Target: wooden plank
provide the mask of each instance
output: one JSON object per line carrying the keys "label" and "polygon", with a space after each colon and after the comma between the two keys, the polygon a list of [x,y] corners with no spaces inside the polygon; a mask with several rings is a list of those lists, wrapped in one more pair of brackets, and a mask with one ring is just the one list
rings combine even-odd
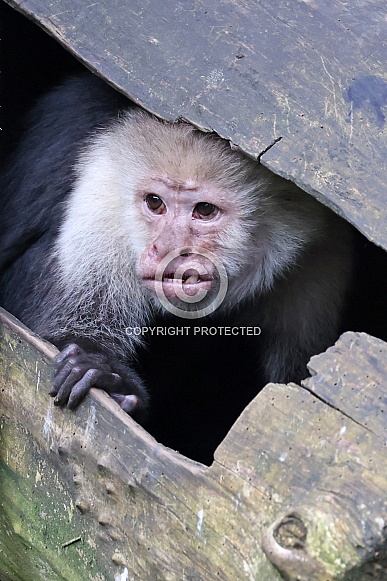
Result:
{"label": "wooden plank", "polygon": [[[23,327],[19,328],[13,317],[2,316],[2,334],[1,425],[3,438],[1,469],[6,502],[1,503],[7,522],[7,534],[3,534],[11,549],[0,552],[0,578],[5,573],[11,579],[40,580],[43,562],[49,579],[112,579],[121,574],[123,579],[129,578],[144,581],[175,579],[207,580],[213,578],[249,578],[243,568],[262,572],[263,578],[272,581],[280,578],[256,544],[257,523],[250,523],[242,538],[235,522],[237,516],[248,523],[248,506],[237,513],[229,492],[207,477],[205,467],[185,459],[160,445],[101,392],[95,390],[75,413],[55,408],[47,395],[51,372],[50,361],[55,349],[42,343]],[[242,544],[249,536],[255,546],[250,558]],[[62,548],[64,542],[79,537],[79,543]],[[15,479],[21,494],[15,495]],[[227,530],[221,526],[227,517]]]}
{"label": "wooden plank", "polygon": [[[312,377],[305,380],[302,384],[309,390],[334,408],[343,410],[347,415],[383,440],[387,442],[387,400],[383,392],[387,379],[387,344],[379,339],[371,337],[364,333],[345,333],[335,345],[328,349],[325,353],[312,357],[308,367]],[[372,368],[372,374],[368,373]]]}
{"label": "wooden plank", "polygon": [[[363,579],[357,575],[367,566],[376,579],[385,579],[387,548],[384,524],[387,518],[387,454],[384,438],[349,416],[349,398],[343,398],[339,411],[299,385],[269,385],[259,394],[240,417],[216,453],[213,465],[208,468],[189,460],[159,444],[103,393],[94,389],[75,412],[55,408],[47,394],[51,378],[51,360],[57,350],[35,336],[11,316],[2,312],[0,341],[2,373],[0,381],[0,484],[0,577],[3,581],[68,580],[134,579],[142,581],[232,579],[280,580],[280,570],[291,580]],[[342,344],[341,372],[347,373],[345,351],[351,351],[350,343]],[[376,357],[365,371],[371,376],[381,362]],[[329,357],[319,371],[322,375],[331,367]],[[381,397],[387,396],[386,384],[380,386]],[[349,333],[346,341],[360,339]],[[350,395],[352,386],[348,382],[345,392]],[[362,345],[367,349],[367,339],[361,336]]]}
{"label": "wooden plank", "polygon": [[6,0],[12,5],[37,22],[86,64],[146,108],[166,118],[184,117],[203,129],[214,130],[277,173],[291,179],[344,216],[370,239],[387,249],[387,209],[386,198],[387,168],[385,114],[387,102],[387,25],[384,0],[371,0],[354,4],[338,0],[320,0],[292,2],[285,0],[217,0],[211,3],[201,0],[183,3],[172,0],[133,0],[129,3],[122,0],[88,3],[77,0]]}

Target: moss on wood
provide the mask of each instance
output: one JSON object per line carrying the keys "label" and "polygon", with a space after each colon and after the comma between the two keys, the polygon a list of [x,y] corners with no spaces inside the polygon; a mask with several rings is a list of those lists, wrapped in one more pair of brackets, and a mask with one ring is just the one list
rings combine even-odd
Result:
{"label": "moss on wood", "polygon": [[[368,376],[380,382],[378,393],[385,398],[384,344],[365,335],[345,334],[333,350],[310,363],[319,371],[305,386],[269,384],[245,410],[215,454],[214,464],[208,468],[189,460],[159,444],[103,393],[94,389],[75,412],[55,408],[48,394],[51,378],[51,363],[56,349],[36,337],[5,312],[1,315],[0,484],[0,576],[2,581],[67,580],[157,580],[262,579],[273,581],[281,578],[306,580],[357,579],[356,574],[366,566],[378,580],[385,575],[387,500],[387,455],[383,433],[385,428],[379,406],[372,420],[372,429],[362,424],[362,412],[353,418],[351,395],[361,379],[350,373],[356,348],[366,354]],[[323,394],[314,393],[339,363],[342,382],[330,391],[340,399],[334,406]]]}

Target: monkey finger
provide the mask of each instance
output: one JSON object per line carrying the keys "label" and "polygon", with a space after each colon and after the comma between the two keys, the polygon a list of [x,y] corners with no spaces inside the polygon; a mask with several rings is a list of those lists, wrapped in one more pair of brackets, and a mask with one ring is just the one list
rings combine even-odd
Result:
{"label": "monkey finger", "polygon": [[54,375],[53,385],[49,395],[55,395],[58,393],[62,386],[64,386],[67,381],[73,385],[83,376],[88,368],[84,366],[77,364],[77,360],[69,360],[61,369],[56,371]]}
{"label": "monkey finger", "polygon": [[85,371],[85,369],[79,366],[73,366],[70,370],[62,379],[62,383],[55,377],[53,389],[51,390],[50,395],[56,396],[53,404],[60,406],[64,405],[68,402],[71,392],[76,384],[87,375],[90,370]]}
{"label": "monkey finger", "polygon": [[[103,372],[105,373],[101,373],[95,386],[106,391],[110,395],[111,391],[118,391],[123,388],[123,381],[120,375],[116,373],[110,373]],[[102,372],[103,370],[99,370]]]}
{"label": "monkey finger", "polygon": [[54,363],[55,369],[59,368],[68,357],[73,356],[79,356],[83,351],[77,344],[73,343],[71,344],[70,344],[61,351],[60,352],[56,357]]}
{"label": "monkey finger", "polygon": [[135,395],[127,395],[125,396],[121,394],[117,394],[111,393],[110,395],[120,406],[127,414],[131,415],[135,411],[136,411],[139,406],[139,398]]}
{"label": "monkey finger", "polygon": [[99,387],[100,381],[104,374],[100,370],[94,369],[88,369],[81,379],[72,387],[71,392],[68,399],[68,405],[67,403],[69,409],[74,409],[86,395],[92,387]]}
{"label": "monkey finger", "polygon": [[119,387],[122,382],[121,378],[118,374],[112,373],[106,373],[99,369],[88,369],[73,386],[68,398],[68,405],[69,409],[74,409],[85,396],[92,387],[100,388],[108,392],[109,388],[112,389]]}

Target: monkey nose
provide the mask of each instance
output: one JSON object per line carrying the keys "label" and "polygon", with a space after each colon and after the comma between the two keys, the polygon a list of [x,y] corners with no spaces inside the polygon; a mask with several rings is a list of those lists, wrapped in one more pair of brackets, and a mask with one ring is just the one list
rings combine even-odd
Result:
{"label": "monkey nose", "polygon": [[192,253],[190,248],[182,248],[180,252],[180,256],[185,257],[189,257]]}
{"label": "monkey nose", "polygon": [[150,248],[150,254],[154,256],[158,256],[159,255],[159,251],[156,245],[157,244],[152,244],[152,246]]}

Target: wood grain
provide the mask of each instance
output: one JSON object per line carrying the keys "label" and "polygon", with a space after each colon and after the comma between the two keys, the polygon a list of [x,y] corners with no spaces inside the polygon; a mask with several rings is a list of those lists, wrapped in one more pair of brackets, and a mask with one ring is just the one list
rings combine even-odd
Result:
{"label": "wood grain", "polygon": [[[75,412],[54,407],[49,394],[54,348],[40,339],[2,310],[0,330],[1,363],[0,390],[0,576],[3,581],[132,579],[137,581],[233,579],[280,579],[280,572],[290,580],[362,579],[365,566],[375,579],[385,579],[387,550],[384,524],[387,518],[387,454],[382,421],[377,413],[368,426],[364,421],[370,409],[370,399],[357,397],[357,414],[355,418],[351,398],[359,383],[359,375],[351,375],[355,346],[362,349],[362,373],[376,384],[379,372],[385,362],[372,337],[348,333],[338,342],[335,348],[311,362],[318,371],[307,387],[269,384],[245,410],[216,452],[214,463],[209,468],[194,462],[159,444],[103,393],[94,389]],[[331,371],[339,366],[342,379],[335,405],[324,393],[313,394],[311,384],[323,386],[332,381]],[[379,383],[377,398],[386,398],[386,382]],[[372,385],[367,396],[374,397]]]}
{"label": "wood grain", "polygon": [[387,164],[385,115],[387,103],[387,25],[384,0],[350,3],[340,0],[321,0],[290,2],[286,0],[230,0],[177,2],[173,0],[112,0],[90,3],[73,0],[6,0],[35,21],[89,67],[148,110],[168,119],[184,117],[202,129],[215,131],[280,175],[290,179],[344,216],[370,239],[387,249],[386,202]]}

